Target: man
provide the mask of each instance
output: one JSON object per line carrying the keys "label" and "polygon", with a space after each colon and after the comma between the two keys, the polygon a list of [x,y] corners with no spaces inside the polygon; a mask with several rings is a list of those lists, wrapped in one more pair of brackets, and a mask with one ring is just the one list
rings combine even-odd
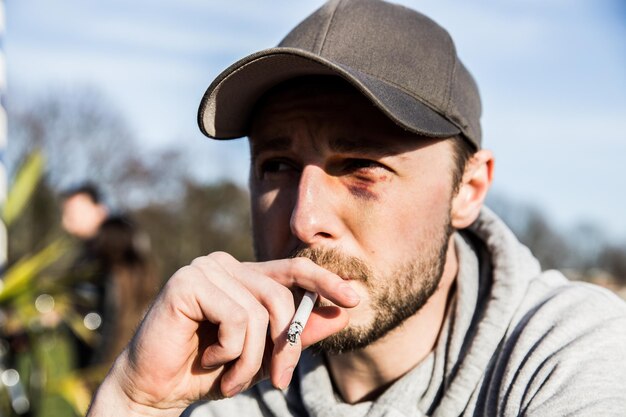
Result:
{"label": "man", "polygon": [[[582,284],[571,284],[557,272],[542,272],[533,256],[483,204],[493,176],[493,155],[481,147],[479,94],[471,77],[458,58],[448,34],[425,16],[405,8],[375,0],[342,0],[329,2],[296,27],[279,46],[244,58],[222,73],[209,88],[200,106],[199,123],[206,135],[222,139],[249,136],[251,153],[250,185],[255,248],[259,262],[242,264],[223,252],[200,257],[174,275],[159,296],[130,345],[118,359],[95,399],[89,415],[178,415],[193,400],[231,398],[194,405],[184,413],[193,416],[318,416],[623,415],[626,410],[626,306],[609,292]],[[321,298],[300,339],[290,345],[285,338],[302,290],[316,291]]]}

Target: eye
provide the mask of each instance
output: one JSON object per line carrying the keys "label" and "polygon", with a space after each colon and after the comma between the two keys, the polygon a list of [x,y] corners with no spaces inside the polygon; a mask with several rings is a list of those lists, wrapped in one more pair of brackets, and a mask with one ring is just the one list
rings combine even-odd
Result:
{"label": "eye", "polygon": [[364,159],[348,159],[343,166],[346,171],[365,171],[377,169],[384,169],[385,167],[380,163],[374,160]]}
{"label": "eye", "polygon": [[280,159],[268,159],[259,164],[259,168],[257,170],[257,174],[259,178],[264,179],[291,173],[296,171],[295,165],[291,162],[286,160]]}

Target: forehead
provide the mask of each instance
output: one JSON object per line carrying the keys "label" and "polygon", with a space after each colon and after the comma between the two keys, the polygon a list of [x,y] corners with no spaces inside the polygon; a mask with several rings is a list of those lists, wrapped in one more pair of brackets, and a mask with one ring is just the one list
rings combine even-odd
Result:
{"label": "forehead", "polygon": [[249,137],[253,151],[260,146],[265,148],[269,141],[275,146],[286,145],[304,130],[311,137],[322,137],[335,147],[340,147],[345,144],[352,148],[359,143],[365,148],[377,146],[385,148],[412,147],[426,144],[430,140],[406,131],[397,125],[383,113],[358,91],[344,82],[336,82],[324,83],[321,79],[298,84],[292,83],[278,88],[265,95],[256,107],[252,117]]}

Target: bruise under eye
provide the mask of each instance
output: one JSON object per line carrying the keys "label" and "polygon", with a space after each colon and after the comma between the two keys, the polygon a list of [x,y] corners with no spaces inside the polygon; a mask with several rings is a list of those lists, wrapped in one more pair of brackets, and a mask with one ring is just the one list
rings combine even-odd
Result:
{"label": "bruise under eye", "polygon": [[362,184],[352,184],[348,185],[348,189],[351,194],[355,197],[362,200],[371,201],[375,201],[379,199],[379,194],[372,190],[372,185],[365,184],[361,183]]}
{"label": "bruise under eye", "polygon": [[391,174],[386,166],[376,161],[365,159],[353,159],[346,164],[344,169],[350,172],[347,188],[352,195],[361,200],[372,201],[378,200],[380,196],[376,189],[377,185],[388,182],[391,178]]}

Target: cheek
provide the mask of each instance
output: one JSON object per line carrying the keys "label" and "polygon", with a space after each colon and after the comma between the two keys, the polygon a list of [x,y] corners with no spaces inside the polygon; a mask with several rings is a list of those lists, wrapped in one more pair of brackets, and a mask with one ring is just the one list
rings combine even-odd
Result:
{"label": "cheek", "polygon": [[424,189],[425,196],[419,200],[419,210],[425,216],[432,219],[443,218],[447,218],[450,210],[452,190],[448,181],[439,181]]}
{"label": "cheek", "polygon": [[418,242],[420,249],[434,241],[438,241],[444,232],[444,227],[449,222],[451,198],[451,191],[448,182],[439,182],[430,187],[425,187],[423,193],[412,202],[413,210],[413,229],[419,237]]}
{"label": "cheek", "polygon": [[443,181],[434,181],[428,184],[424,184],[402,187],[399,191],[392,194],[382,194],[380,204],[376,205],[377,209],[371,212],[370,219],[376,218],[379,225],[379,235],[377,239],[376,252],[386,252],[389,256],[414,257],[417,251],[421,251],[434,241],[438,241],[444,231],[444,227],[449,218],[451,190],[448,183]]}
{"label": "cheek", "polygon": [[271,192],[263,193],[253,193],[251,196],[251,209],[252,221],[255,232],[257,231],[261,232],[268,228],[272,228],[274,224],[279,216],[280,206],[279,202],[277,198],[278,194],[275,190]]}
{"label": "cheek", "polygon": [[280,253],[282,247],[288,241],[290,232],[289,226],[291,211],[286,196],[276,190],[263,193],[251,192],[251,212],[253,239],[259,260],[268,260],[274,258],[276,253]]}

